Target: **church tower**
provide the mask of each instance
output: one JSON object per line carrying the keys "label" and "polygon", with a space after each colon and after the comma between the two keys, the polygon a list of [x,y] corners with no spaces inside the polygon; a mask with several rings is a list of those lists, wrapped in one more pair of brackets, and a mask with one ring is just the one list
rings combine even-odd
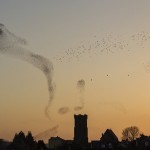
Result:
{"label": "church tower", "polygon": [[80,115],[74,115],[75,122],[74,133],[74,142],[79,145],[82,146],[86,146],[88,143],[88,135],[87,120],[88,115],[87,117],[87,115],[83,115],[79,114]]}

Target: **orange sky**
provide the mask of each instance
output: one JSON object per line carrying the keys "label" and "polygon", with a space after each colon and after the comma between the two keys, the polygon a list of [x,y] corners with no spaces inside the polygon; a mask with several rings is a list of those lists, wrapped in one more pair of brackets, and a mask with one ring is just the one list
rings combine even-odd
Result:
{"label": "orange sky", "polygon": [[[42,71],[28,63],[7,55],[0,55],[0,114],[1,122],[0,137],[11,141],[16,132],[23,130],[26,133],[31,130],[34,136],[41,132],[58,125],[57,133],[51,131],[48,136],[59,136],[65,139],[73,139],[74,123],[74,114],[88,114],[88,118],[89,140],[95,139],[99,139],[101,135],[107,128],[111,128],[120,139],[122,130],[126,127],[133,125],[138,126],[142,133],[150,135],[150,113],[149,109],[150,99],[149,91],[150,83],[149,65],[150,59],[150,40],[149,19],[150,11],[148,6],[150,2],[137,0],[120,2],[119,0],[115,0],[111,2],[85,0],[81,2],[61,2],[57,0],[55,2],[35,0],[29,2],[13,0],[10,2],[0,1],[0,7],[1,21],[10,31],[19,36],[24,38],[28,41],[28,45],[22,47],[26,50],[43,56],[52,61],[54,68],[53,81],[56,85],[56,89],[54,98],[49,109],[49,113],[51,117],[51,121],[46,118],[44,114],[44,109],[48,102],[49,95],[47,85],[47,81]],[[81,105],[80,98],[81,94],[77,88],[77,81],[81,79],[85,79],[85,88],[82,94],[84,101],[84,109],[75,112],[74,108]],[[69,107],[69,112],[65,114],[59,114],[58,110],[63,107]],[[41,137],[46,140],[50,137]]]}

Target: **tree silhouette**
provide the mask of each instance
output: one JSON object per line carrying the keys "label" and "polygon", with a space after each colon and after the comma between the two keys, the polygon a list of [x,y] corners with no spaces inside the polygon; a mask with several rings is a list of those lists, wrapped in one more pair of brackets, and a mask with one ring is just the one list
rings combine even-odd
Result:
{"label": "tree silhouette", "polygon": [[136,139],[139,135],[140,134],[139,129],[137,126],[130,126],[132,127],[128,127],[124,129],[123,128],[122,135],[122,139],[125,140],[132,141]]}
{"label": "tree silhouette", "polygon": [[22,131],[18,134],[16,133],[14,137],[13,141],[11,145],[11,149],[14,150],[26,150],[26,143],[25,139],[25,135]]}
{"label": "tree silhouette", "polygon": [[38,143],[35,142],[31,132],[28,132],[28,133],[26,137],[26,144],[28,148],[28,150],[34,150],[36,148],[36,144]]}

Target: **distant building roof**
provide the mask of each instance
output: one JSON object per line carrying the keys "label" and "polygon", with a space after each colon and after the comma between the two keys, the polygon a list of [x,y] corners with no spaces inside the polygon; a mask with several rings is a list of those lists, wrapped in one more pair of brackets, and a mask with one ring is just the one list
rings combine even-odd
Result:
{"label": "distant building roof", "polygon": [[118,138],[117,137],[111,129],[107,129],[104,133],[103,135],[102,133],[102,137],[100,139],[101,142],[106,143],[115,143],[113,144],[118,143]]}
{"label": "distant building roof", "polygon": [[62,146],[63,144],[64,146],[65,140],[57,136],[58,137],[51,137],[48,141],[49,145],[48,143],[49,147],[49,148],[54,149]]}
{"label": "distant building roof", "polygon": [[57,136],[58,137],[51,137],[49,140],[49,141],[54,140],[61,141],[65,141],[65,140]]}

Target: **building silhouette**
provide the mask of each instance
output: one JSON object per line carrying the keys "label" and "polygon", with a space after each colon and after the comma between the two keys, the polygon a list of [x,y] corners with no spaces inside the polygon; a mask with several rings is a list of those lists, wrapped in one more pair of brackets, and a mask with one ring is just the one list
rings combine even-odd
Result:
{"label": "building silhouette", "polygon": [[88,132],[87,121],[88,117],[85,113],[84,115],[78,114],[80,115],[74,115],[74,124],[75,122],[74,131],[74,140],[66,140],[59,137],[50,137],[48,144],[45,144],[43,140],[35,141],[33,136],[31,132],[29,132],[26,136],[21,130],[20,132],[15,134],[13,141],[9,142],[2,139],[0,139],[0,150],[150,150],[150,136],[145,136],[147,135],[142,134],[137,138],[133,140],[125,140],[119,141],[117,137],[114,132],[110,129],[106,129],[106,130],[102,135],[99,140],[94,140],[88,143]]}
{"label": "building silhouette", "polygon": [[61,146],[62,148],[65,143],[65,140],[57,136],[58,137],[51,137],[48,142],[49,148],[52,149],[61,149]]}
{"label": "building silhouette", "polygon": [[79,114],[80,115],[74,115],[75,126],[74,129],[74,143],[81,146],[81,147],[89,145],[88,144],[88,135],[87,120],[88,116],[87,115],[83,115]]}

